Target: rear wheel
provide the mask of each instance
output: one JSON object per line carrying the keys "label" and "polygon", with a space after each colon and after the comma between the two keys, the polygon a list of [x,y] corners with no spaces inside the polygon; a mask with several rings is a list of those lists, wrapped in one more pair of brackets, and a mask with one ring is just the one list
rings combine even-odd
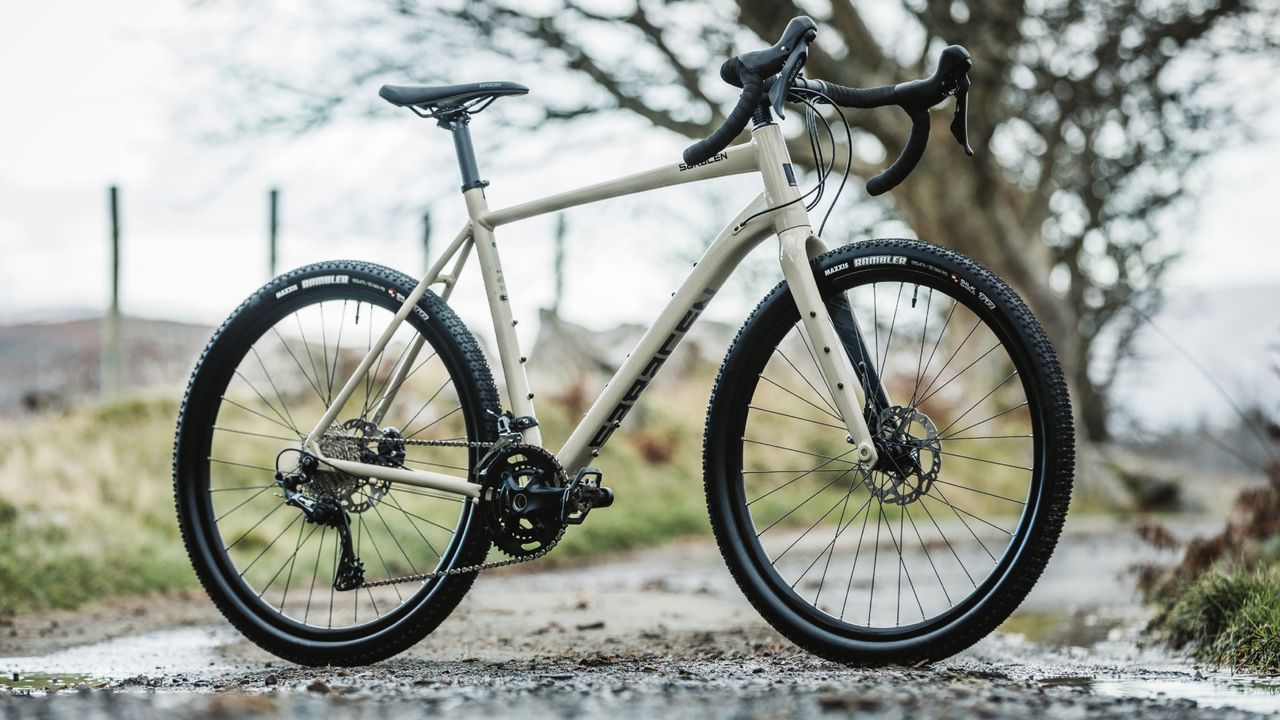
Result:
{"label": "rear wheel", "polygon": [[[296,466],[300,443],[416,284],[411,278],[382,267],[358,262],[331,262],[304,267],[270,282],[241,305],[211,339],[193,374],[179,418],[174,460],[174,488],[181,530],[198,577],[222,613],[253,642],[286,659],[303,664],[366,664],[397,654],[430,632],[452,611],[472,584],[475,573],[343,591],[335,589],[340,547],[338,528],[309,522],[298,508],[284,503],[273,473]],[[388,465],[435,470],[469,478],[481,451],[465,447],[406,447],[376,440],[394,430],[408,438],[481,442],[494,439],[492,415],[500,409],[490,371],[473,337],[440,299],[428,292],[408,317],[339,414],[333,430],[320,440],[329,455],[357,460],[361,447],[386,450]],[[455,495],[320,471],[300,491],[316,500],[337,503],[348,516],[352,544],[370,582],[484,562],[490,542],[473,504]],[[415,340],[422,345],[382,418],[374,411],[392,381],[394,367],[412,356]],[[331,435],[339,432],[373,439],[354,444]]]}
{"label": "rear wheel", "polygon": [[712,526],[726,563],[745,594],[772,625],[799,645],[828,659],[855,664],[910,663],[946,658],[989,633],[1017,607],[1041,573],[1058,539],[1070,496],[1073,467],[1073,434],[1067,390],[1052,347],[1020,299],[992,273],[955,252],[913,241],[874,241],[831,251],[813,262],[820,290],[840,329],[839,313],[852,313],[865,341],[866,357],[857,351],[848,324],[841,330],[853,361],[879,376],[888,395],[865,413],[882,459],[874,469],[859,468],[835,403],[818,370],[814,349],[801,334],[797,307],[784,283],[760,304],[734,342],[721,369],[708,414],[704,455],[706,492]]}

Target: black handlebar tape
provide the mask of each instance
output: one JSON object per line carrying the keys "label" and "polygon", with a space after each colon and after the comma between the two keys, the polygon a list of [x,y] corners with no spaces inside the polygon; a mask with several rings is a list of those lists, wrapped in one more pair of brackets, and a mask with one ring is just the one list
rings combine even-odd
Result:
{"label": "black handlebar tape", "polygon": [[746,127],[755,111],[759,106],[763,96],[763,82],[749,73],[744,73],[742,77],[743,91],[736,106],[721,126],[711,133],[708,137],[689,146],[683,153],[683,159],[686,165],[691,166],[707,161],[727,147]]}
{"label": "black handlebar tape", "polygon": [[930,120],[928,110],[918,112],[912,115],[912,129],[907,142],[900,155],[889,168],[869,180],[865,186],[871,196],[878,196],[890,190],[899,184],[910,174],[924,154],[930,130]]}
{"label": "black handlebar tape", "polygon": [[837,106],[849,108],[867,109],[896,104],[897,100],[894,84],[872,88],[858,88],[843,86],[827,82],[821,82],[824,92]]}

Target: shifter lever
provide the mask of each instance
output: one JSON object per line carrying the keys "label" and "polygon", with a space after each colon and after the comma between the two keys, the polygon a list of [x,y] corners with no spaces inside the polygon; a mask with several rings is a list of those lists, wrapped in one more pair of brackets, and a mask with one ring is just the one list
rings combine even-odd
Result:
{"label": "shifter lever", "polygon": [[967,95],[970,88],[970,83],[967,73],[957,83],[955,94],[956,99],[955,112],[950,128],[952,135],[963,148],[967,156],[974,156],[974,151],[968,142],[967,127],[967,118],[968,114],[967,103]]}

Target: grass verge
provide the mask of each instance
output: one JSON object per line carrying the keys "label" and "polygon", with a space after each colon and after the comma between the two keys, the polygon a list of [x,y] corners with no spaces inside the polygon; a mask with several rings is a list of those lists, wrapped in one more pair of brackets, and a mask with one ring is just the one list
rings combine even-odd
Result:
{"label": "grass verge", "polygon": [[[1158,612],[1148,629],[1154,639],[1163,641],[1173,647],[1190,651],[1196,658],[1220,666],[1266,674],[1280,673],[1280,461],[1262,468],[1270,480],[1266,486],[1247,490],[1236,499],[1236,515],[1220,533],[1181,544],[1163,526],[1149,525],[1140,528],[1140,535],[1157,546],[1184,548],[1183,559],[1171,567],[1142,567],[1139,585]],[[1280,446],[1280,425],[1263,419],[1269,441]]]}
{"label": "grass verge", "polygon": [[1202,574],[1171,602],[1158,625],[1171,645],[1180,648],[1192,648],[1199,659],[1221,666],[1270,673],[1280,670],[1280,567],[1273,566],[1255,570],[1214,570]]}

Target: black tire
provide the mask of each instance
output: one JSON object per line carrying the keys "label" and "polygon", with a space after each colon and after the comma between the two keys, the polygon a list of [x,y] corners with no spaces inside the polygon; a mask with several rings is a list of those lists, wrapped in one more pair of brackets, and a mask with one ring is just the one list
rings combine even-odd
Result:
{"label": "black tire", "polygon": [[[270,465],[269,454],[275,442],[291,439],[261,440],[269,435],[291,435],[282,429],[257,435],[242,431],[246,443],[257,442],[261,445],[231,445],[216,423],[230,424],[240,414],[223,399],[232,395],[232,382],[250,381],[240,368],[250,368],[255,356],[261,364],[274,331],[290,357],[300,345],[282,336],[277,326],[291,315],[309,318],[318,306],[323,328],[325,309],[340,303],[344,313],[338,327],[343,327],[354,304],[356,328],[364,308],[370,333],[380,331],[386,322],[373,329],[377,318],[386,321],[417,283],[408,276],[377,265],[353,261],[332,261],[306,266],[275,279],[244,301],[213,335],[198,362],[189,383],[178,420],[173,463],[175,500],[181,533],[200,582],[227,620],[257,645],[282,658],[305,665],[362,665],[385,659],[410,647],[438,626],[459,603],[474,581],[475,573],[461,574],[409,585],[406,591],[394,586],[397,604],[383,615],[372,591],[366,591],[378,617],[360,622],[361,592],[355,592],[350,626],[334,627],[334,592],[329,590],[328,627],[321,627],[320,609],[312,625],[312,596],[319,576],[322,592],[329,575],[318,575],[321,558],[329,565],[324,532],[320,536],[305,614],[301,619],[285,613],[295,568],[304,573],[310,560],[298,561],[299,549],[304,547],[304,529],[311,528],[305,543],[309,543],[317,525],[307,525],[297,509],[285,505],[277,518],[292,516],[290,528],[296,523],[298,540],[289,563],[279,609],[262,598],[267,591],[278,592],[280,569],[259,593],[245,578],[250,569],[232,556],[235,543],[223,538],[214,506],[222,501],[223,482],[215,489],[210,476],[222,477],[223,463],[211,472],[211,452],[223,446],[254,453],[255,465]],[[424,338],[427,345],[414,372],[425,366],[431,368],[417,377],[445,373],[444,392],[460,406],[462,418],[450,417],[451,432],[463,433],[471,441],[492,441],[497,430],[489,412],[499,412],[500,404],[489,367],[476,341],[448,306],[428,291],[400,330]],[[436,569],[466,566],[484,561],[491,542],[472,503],[443,497],[422,498],[425,493],[413,497],[414,502],[457,503],[443,508],[444,516],[457,525],[437,524],[450,532],[447,540],[434,545],[427,534],[418,532],[436,556],[426,556]],[[346,352],[341,335],[330,359],[302,357],[292,381],[309,394],[308,386],[315,388],[317,399],[306,400],[314,404],[323,403],[326,392],[332,395],[335,382],[340,386],[349,364],[365,350],[363,337],[356,337],[359,347]],[[283,427],[275,418],[293,414],[285,404],[290,394],[268,375],[274,395],[264,387],[261,407],[247,411]],[[402,486],[390,486],[396,490],[385,490],[372,509],[382,518],[382,511],[401,507],[408,495],[398,495]],[[458,476],[479,461],[478,449],[444,449],[457,454]],[[306,418],[298,418],[292,431],[308,430],[320,415],[309,410]],[[289,362],[278,348],[265,359],[268,364]],[[366,544],[375,540],[374,513],[369,512]],[[413,548],[413,555],[400,548],[409,566],[422,550]],[[301,346],[310,356],[313,342],[303,335]],[[364,400],[384,390],[371,384]],[[389,577],[398,574],[382,560]],[[352,511],[352,533],[356,532],[356,511]],[[301,574],[294,597],[303,591]],[[369,556],[364,564],[377,566],[377,560]],[[293,537],[291,533],[283,551],[287,553]],[[293,466],[285,454],[284,469]],[[257,472],[263,468],[248,468],[243,473]],[[402,428],[408,434],[412,420]],[[308,381],[300,384],[298,373]],[[383,518],[389,534],[393,529]]]}
{"label": "black tire", "polygon": [[[895,501],[882,493],[891,484],[854,468],[837,453],[846,449],[844,424],[823,415],[822,393],[799,382],[785,389],[807,406],[777,391],[774,367],[786,368],[776,357],[800,319],[788,287],[782,282],[759,304],[736,337],[721,368],[708,411],[704,440],[704,480],[710,519],[719,548],[736,582],[757,610],[774,628],[806,650],[836,662],[858,665],[907,664],[936,661],[959,652],[991,632],[1017,608],[1042,573],[1060,535],[1070,497],[1074,463],[1074,434],[1068,391],[1052,347],[1031,313],[1007,285],[980,264],[945,248],[908,240],[877,240],[832,250],[811,262],[827,307],[840,297],[862,298],[870,287],[872,304],[884,298],[877,284],[892,283],[902,307],[904,294],[911,294],[911,308],[920,309],[937,294],[950,299],[951,314],[975,317],[1005,351],[1007,357],[973,364],[980,379],[998,377],[1010,362],[1020,382],[1006,382],[993,391],[991,404],[1016,400],[1020,391],[1026,403],[999,420],[987,419],[988,428],[1026,422],[1026,435],[964,428],[981,414],[968,416],[950,434],[928,419],[940,461],[927,488],[908,501],[910,482]],[[943,405],[933,390],[940,378],[960,366],[939,368],[930,386],[925,386],[936,353],[925,364],[926,342],[934,342],[934,349],[947,338],[948,325],[933,324],[937,340],[931,340],[927,318],[920,335],[920,361],[913,345],[906,348],[911,366],[900,374],[908,380],[916,375],[909,404],[943,415],[970,405]],[[848,477],[849,489],[835,487],[836,502],[808,528],[787,529],[801,513],[817,514],[827,502],[802,508],[812,495],[762,530],[758,528],[790,503],[769,496],[776,492],[805,496],[820,483],[814,475],[839,472]],[[769,436],[764,443],[748,433],[758,433],[775,429],[778,437],[801,437],[799,452],[829,459],[780,487],[776,485],[800,470],[775,471],[757,456],[785,457],[789,442]],[[981,536],[993,532],[962,513],[976,501],[1001,526],[983,520],[1008,536],[1004,552],[998,559]],[[898,553],[894,566],[865,558],[859,574],[859,557],[871,537],[868,525],[874,516],[876,557],[880,557],[882,522]],[[834,517],[843,491],[845,504],[818,555],[796,576],[813,547],[803,544],[815,526]],[[873,365],[880,359],[883,326],[890,326],[883,356],[887,364],[895,332],[887,317],[876,314]],[[1026,495],[993,493],[977,482],[1012,483],[1026,471]],[[866,487],[865,515],[855,551],[852,532],[844,533],[859,516],[844,517],[859,503]],[[897,606],[875,606],[878,576],[884,592],[892,592],[894,569],[897,573]],[[979,583],[977,566],[971,571],[962,558],[982,557],[976,546],[991,556],[990,570]],[[783,397],[806,410],[781,413],[763,406],[761,398]],[[843,582],[821,600],[831,567],[849,572],[847,585]],[[965,361],[973,352],[954,334],[948,342]],[[857,607],[856,617],[847,608],[853,588],[868,598]],[[976,544],[943,528],[975,525],[970,531]],[[946,475],[949,467],[975,478],[969,486],[953,484],[960,475]],[[826,432],[839,437],[827,445],[807,445]],[[755,483],[772,490],[753,498],[745,486]],[[814,377],[781,352],[800,378]],[[972,376],[948,393],[971,392]],[[973,445],[996,449],[974,458]],[[959,589],[944,577],[967,577],[972,589],[961,578]],[[1017,526],[1007,527],[1007,515],[1017,515]],[[901,572],[906,569],[910,595],[904,589]],[[956,515],[942,517],[943,502]],[[990,371],[982,363],[1007,363]],[[833,479],[813,495],[829,492]],[[784,424],[808,422],[797,431]],[[766,535],[776,524],[780,538]],[[871,562],[869,592],[865,571]],[[981,390],[963,400],[978,400]],[[920,622],[912,620],[918,603]],[[932,535],[925,512],[937,531]],[[946,500],[941,482],[953,497]],[[807,597],[816,580],[818,591]],[[1027,457],[1023,463],[1005,457]],[[896,303],[894,321],[901,321]],[[786,533],[804,532],[794,539]]]}

